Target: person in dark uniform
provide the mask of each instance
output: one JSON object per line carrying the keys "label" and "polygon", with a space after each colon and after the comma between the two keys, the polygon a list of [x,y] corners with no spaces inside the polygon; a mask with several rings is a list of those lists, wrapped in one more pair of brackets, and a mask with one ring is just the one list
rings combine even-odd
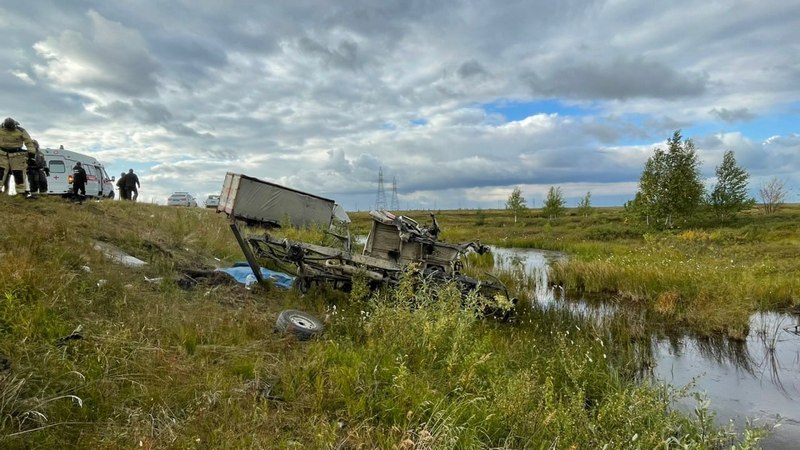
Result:
{"label": "person in dark uniform", "polygon": [[33,143],[35,148],[35,156],[28,159],[28,178],[31,195],[35,197],[37,193],[47,193],[48,187],[47,177],[49,174],[49,169],[43,154],[40,150],[39,142],[33,139]]}
{"label": "person in dark uniform", "polygon": [[85,169],[82,167],[81,162],[76,162],[76,163],[73,169],[73,195],[74,199],[81,203],[82,203],[86,196],[86,192],[85,190],[87,179],[87,175]]}
{"label": "person in dark uniform", "polygon": [[127,194],[125,188],[125,172],[122,172],[120,176],[117,180],[116,183],[117,188],[118,186],[119,194],[119,199],[122,200],[127,200]]}
{"label": "person in dark uniform", "polygon": [[[30,196],[25,187],[24,174],[27,164],[27,160],[35,155],[35,148],[32,140],[27,131],[23,128],[11,117],[7,117],[2,123],[0,130],[0,179],[2,179],[2,185],[5,189],[7,178],[10,173],[14,178],[17,195],[23,196]],[[21,149],[24,142],[26,150]]]}
{"label": "person in dark uniform", "polygon": [[136,201],[138,197],[138,187],[140,187],[140,183],[138,177],[134,172],[133,169],[129,169],[129,172],[125,175],[125,179],[124,183],[127,194],[129,200]]}

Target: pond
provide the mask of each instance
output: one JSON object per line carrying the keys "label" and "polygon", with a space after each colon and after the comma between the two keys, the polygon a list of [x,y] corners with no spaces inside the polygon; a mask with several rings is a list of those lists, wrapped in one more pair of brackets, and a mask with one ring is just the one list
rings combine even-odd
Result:
{"label": "pond", "polygon": [[[769,438],[761,442],[764,449],[797,449],[800,445],[800,331],[800,316],[775,313],[755,313],[750,320],[750,334],[745,341],[736,341],[723,338],[700,338],[682,333],[660,333],[651,337],[648,351],[652,356],[653,365],[651,373],[658,381],[680,388],[689,385],[691,391],[704,395],[710,402],[710,408],[721,426],[732,422],[739,430],[748,420],[756,426],[777,424]],[[534,278],[536,289],[531,295],[531,301],[539,305],[560,307],[601,318],[618,313],[616,306],[608,302],[588,302],[578,298],[569,298],[560,291],[549,287],[547,281],[547,265],[567,257],[562,253],[527,249],[491,248],[495,255],[496,267],[508,269],[515,268]],[[677,406],[689,413],[693,411],[696,401],[690,397]]]}

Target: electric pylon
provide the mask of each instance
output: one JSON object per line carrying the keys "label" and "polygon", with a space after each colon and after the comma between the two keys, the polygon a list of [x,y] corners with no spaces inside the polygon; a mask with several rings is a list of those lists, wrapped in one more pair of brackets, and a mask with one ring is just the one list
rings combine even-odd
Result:
{"label": "electric pylon", "polygon": [[391,210],[393,211],[397,211],[400,209],[397,188],[397,180],[395,175],[393,178],[393,182],[391,202]]}
{"label": "electric pylon", "polygon": [[386,209],[386,198],[384,186],[383,177],[382,166],[379,169],[378,181],[378,185],[376,198],[375,209],[378,211],[382,211]]}

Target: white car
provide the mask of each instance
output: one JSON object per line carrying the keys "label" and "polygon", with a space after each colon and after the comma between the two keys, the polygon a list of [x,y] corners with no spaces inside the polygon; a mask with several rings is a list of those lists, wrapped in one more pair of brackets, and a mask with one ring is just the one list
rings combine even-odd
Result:
{"label": "white car", "polygon": [[167,201],[167,206],[176,206],[197,207],[197,202],[193,196],[187,192],[175,192],[170,195]]}
{"label": "white car", "polygon": [[208,196],[205,202],[206,209],[207,208],[215,208],[219,206],[220,202],[220,195],[213,195],[213,194]]}

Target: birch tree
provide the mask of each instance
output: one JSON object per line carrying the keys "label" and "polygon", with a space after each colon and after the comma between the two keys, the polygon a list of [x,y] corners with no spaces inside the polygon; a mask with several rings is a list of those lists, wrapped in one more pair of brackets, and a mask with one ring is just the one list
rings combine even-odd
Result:
{"label": "birch tree", "polygon": [[729,150],[725,152],[722,164],[716,168],[716,175],[717,181],[709,197],[708,203],[711,209],[717,216],[720,220],[724,221],[732,218],[739,212],[753,205],[754,200],[748,197],[748,186],[749,174],[742,168],[737,166],[734,152]]}
{"label": "birch tree", "polygon": [[543,213],[550,219],[557,218],[563,213],[565,201],[560,187],[551,186],[548,191],[548,193],[543,206]]}
{"label": "birch tree", "polygon": [[519,187],[515,187],[508,199],[506,203],[506,208],[512,211],[514,218],[514,222],[517,223],[518,217],[520,215],[522,215],[526,208],[526,202],[523,196]]}

